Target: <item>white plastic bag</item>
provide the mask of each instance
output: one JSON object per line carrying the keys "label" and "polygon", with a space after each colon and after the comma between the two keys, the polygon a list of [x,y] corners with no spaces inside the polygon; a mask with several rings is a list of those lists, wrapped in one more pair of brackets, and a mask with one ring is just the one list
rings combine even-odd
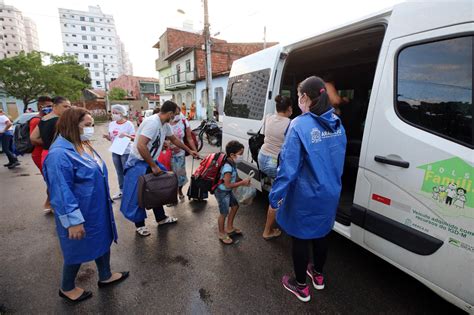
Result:
{"label": "white plastic bag", "polygon": [[[251,186],[239,186],[233,190],[234,195],[239,203],[239,204],[246,205],[250,205],[253,201],[253,200],[256,196],[257,193],[255,188]],[[254,171],[250,171],[248,178],[252,178],[254,174]]]}

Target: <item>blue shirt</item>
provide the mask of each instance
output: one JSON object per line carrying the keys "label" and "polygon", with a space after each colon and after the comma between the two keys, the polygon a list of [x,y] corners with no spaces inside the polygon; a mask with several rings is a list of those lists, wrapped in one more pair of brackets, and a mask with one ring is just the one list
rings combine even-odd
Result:
{"label": "blue shirt", "polygon": [[[235,183],[237,179],[237,172],[236,168],[231,165],[230,163],[226,162],[222,168],[221,171],[220,180],[223,180],[226,173],[231,173],[231,183]],[[227,188],[224,183],[223,183],[218,186],[218,189],[225,191],[231,191],[232,189]]]}

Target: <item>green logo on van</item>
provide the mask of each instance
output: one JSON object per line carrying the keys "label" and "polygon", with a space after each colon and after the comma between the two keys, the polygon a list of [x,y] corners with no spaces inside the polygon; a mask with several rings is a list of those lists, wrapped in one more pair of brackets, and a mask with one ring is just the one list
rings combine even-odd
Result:
{"label": "green logo on van", "polygon": [[458,213],[464,213],[469,217],[474,217],[474,211],[463,211],[461,209],[470,208],[474,208],[474,187],[473,183],[474,177],[473,171],[474,167],[458,157],[440,161],[420,166],[417,168],[425,170],[423,185],[421,189],[423,192],[430,193],[433,199],[437,201],[444,207],[460,210]]}

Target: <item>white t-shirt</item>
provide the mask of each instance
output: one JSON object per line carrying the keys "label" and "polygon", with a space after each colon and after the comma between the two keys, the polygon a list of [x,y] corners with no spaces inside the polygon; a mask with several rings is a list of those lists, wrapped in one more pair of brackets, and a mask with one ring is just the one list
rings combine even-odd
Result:
{"label": "white t-shirt", "polygon": [[[0,133],[3,133],[7,123],[8,122],[11,120],[5,115],[0,115]],[[12,129],[12,126],[9,126],[11,127],[7,130],[5,131],[8,131]]]}
{"label": "white t-shirt", "polygon": [[[183,142],[184,138],[186,134],[186,128],[190,127],[190,125],[186,118],[181,114],[179,116],[180,120],[174,125],[170,124],[171,129],[176,137]],[[171,145],[172,152],[174,156],[181,156],[185,155],[185,151],[173,145]]]}
{"label": "white t-shirt", "polygon": [[146,137],[150,140],[147,145],[150,151],[156,140],[159,148],[154,151],[152,157],[155,161],[161,152],[166,137],[174,135],[168,123],[162,124],[157,113],[144,119],[140,125],[136,133],[136,137],[131,150],[130,154],[137,158],[137,159],[144,160],[138,151],[137,146],[139,137],[142,135]]}
{"label": "white t-shirt", "polygon": [[[123,123],[118,123],[114,121],[109,124],[109,135],[112,142],[113,142],[116,137],[122,133],[125,133],[131,136],[135,135],[135,129],[133,123],[127,120]],[[129,146],[125,151],[124,154],[129,154],[131,145],[130,143]]]}

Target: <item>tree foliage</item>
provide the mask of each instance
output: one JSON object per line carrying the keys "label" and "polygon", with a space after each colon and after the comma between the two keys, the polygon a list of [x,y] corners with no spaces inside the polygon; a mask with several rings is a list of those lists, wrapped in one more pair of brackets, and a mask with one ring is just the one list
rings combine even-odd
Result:
{"label": "tree foliage", "polygon": [[23,101],[25,112],[29,104],[33,102],[41,95],[60,95],[75,100],[80,98],[82,90],[90,86],[90,81],[89,71],[77,62],[75,57],[66,55],[60,56],[35,51],[35,52],[26,53],[22,52],[16,56],[0,60],[0,83],[7,94]]}
{"label": "tree foliage", "polygon": [[109,92],[109,99],[112,100],[124,100],[127,96],[128,95],[127,91],[119,87],[113,87]]}

